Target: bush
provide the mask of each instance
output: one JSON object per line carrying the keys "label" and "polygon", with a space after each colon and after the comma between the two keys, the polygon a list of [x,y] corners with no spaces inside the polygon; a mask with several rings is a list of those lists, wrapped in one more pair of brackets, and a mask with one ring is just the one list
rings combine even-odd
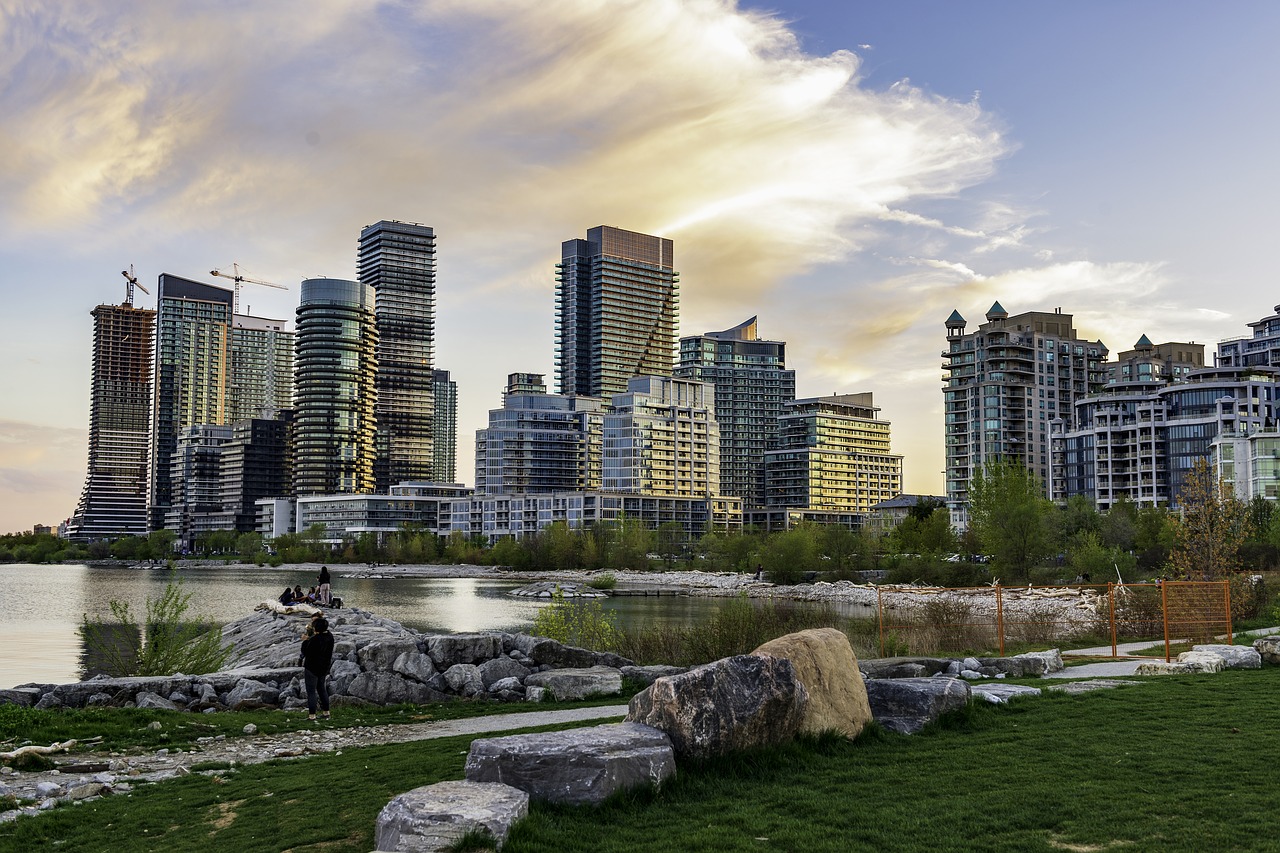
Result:
{"label": "bush", "polygon": [[604,611],[599,599],[568,599],[557,589],[550,603],[538,611],[532,631],[535,635],[549,638],[565,644],[600,651],[616,651],[622,639],[622,634],[618,627],[616,614]]}
{"label": "bush", "polygon": [[611,590],[615,589],[617,582],[615,575],[611,573],[604,573],[593,578],[586,583],[589,587],[600,590]]}

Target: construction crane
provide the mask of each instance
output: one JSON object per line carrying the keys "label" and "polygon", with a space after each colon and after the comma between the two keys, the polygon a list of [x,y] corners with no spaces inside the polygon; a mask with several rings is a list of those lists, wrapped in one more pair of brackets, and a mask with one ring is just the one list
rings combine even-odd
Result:
{"label": "construction crane", "polygon": [[229,274],[216,269],[210,271],[211,276],[230,278],[234,283],[234,297],[233,312],[239,315],[239,302],[241,283],[247,283],[270,287],[287,291],[287,287],[274,283],[248,277],[241,274],[237,263],[233,263],[233,273]]}
{"label": "construction crane", "polygon": [[131,264],[128,270],[122,270],[121,273],[127,280],[127,284],[126,299],[124,304],[131,307],[133,305],[134,291],[135,287],[150,295],[149,290],[139,282],[134,272],[134,265]]}

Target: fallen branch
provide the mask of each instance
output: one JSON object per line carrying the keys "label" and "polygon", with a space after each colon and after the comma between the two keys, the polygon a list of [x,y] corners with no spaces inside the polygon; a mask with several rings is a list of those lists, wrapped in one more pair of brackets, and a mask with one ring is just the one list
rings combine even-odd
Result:
{"label": "fallen branch", "polygon": [[42,746],[32,745],[21,747],[12,751],[0,753],[0,760],[12,761],[24,755],[47,755],[70,750],[79,741],[73,739],[60,743],[55,743],[49,746]]}

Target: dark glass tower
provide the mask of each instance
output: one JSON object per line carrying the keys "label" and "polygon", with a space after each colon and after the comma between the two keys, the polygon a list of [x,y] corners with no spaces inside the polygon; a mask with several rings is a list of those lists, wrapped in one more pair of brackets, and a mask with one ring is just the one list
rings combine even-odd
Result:
{"label": "dark glass tower", "polygon": [[673,245],[671,240],[601,225],[588,231],[586,240],[576,239],[562,243],[562,262],[557,265],[557,367],[560,394],[609,398],[627,392],[629,378],[639,375],[671,376],[673,368],[678,307],[678,275],[673,268]]}
{"label": "dark glass tower", "polygon": [[421,481],[433,479],[433,440],[434,436],[433,371],[435,279],[435,236],[432,228],[418,224],[383,220],[361,230],[358,251],[358,280],[373,289],[378,337],[377,362],[377,420],[375,478],[377,492],[386,494],[390,486],[405,481]]}
{"label": "dark glass tower", "polygon": [[147,495],[153,344],[156,311],[126,305],[98,305],[93,311],[94,335],[87,477],[80,500],[70,525],[69,538],[80,541],[129,535],[145,535],[148,530]]}
{"label": "dark glass tower", "polygon": [[720,494],[743,498],[747,506],[764,506],[764,453],[777,445],[778,418],[783,412],[785,404],[795,399],[795,370],[785,369],[785,343],[757,339],[757,318],[753,317],[731,329],[680,339],[680,362],[675,372],[677,376],[713,383],[715,387],[715,415],[720,429]]}
{"label": "dark glass tower", "polygon": [[296,325],[294,452],[295,494],[373,493],[375,378],[377,332],[374,321],[374,289],[365,283],[335,279],[304,279]]}
{"label": "dark glass tower", "polygon": [[433,473],[431,479],[437,482],[451,483],[456,481],[457,406],[458,402],[456,381],[452,380],[450,372],[446,370],[433,370],[434,404]]}

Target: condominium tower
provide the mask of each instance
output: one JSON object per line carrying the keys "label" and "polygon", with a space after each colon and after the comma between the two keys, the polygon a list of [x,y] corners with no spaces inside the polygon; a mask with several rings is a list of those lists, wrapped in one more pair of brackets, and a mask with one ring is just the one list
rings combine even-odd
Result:
{"label": "condominium tower", "polygon": [[1029,468],[1047,486],[1050,476],[1050,424],[1056,419],[1070,420],[1076,399],[1101,390],[1106,383],[1106,345],[1079,337],[1072,323],[1072,315],[1055,312],[1028,312],[1011,317],[996,301],[977,330],[966,334],[967,321],[955,310],[946,321],[947,349],[943,351],[946,482],[946,495],[954,526],[968,527],[968,486],[977,472],[997,460],[1009,460]]}
{"label": "condominium tower", "polygon": [[653,496],[707,498],[720,496],[720,436],[714,412],[714,389],[710,384],[691,380],[647,375],[631,378],[626,393],[614,396],[611,411],[604,416],[602,488],[606,491],[629,492]]}
{"label": "condominium tower", "polygon": [[294,436],[294,481],[296,495],[373,492],[376,341],[373,287],[364,283],[334,279],[304,279],[297,313]]}
{"label": "condominium tower", "polygon": [[556,306],[558,391],[565,395],[608,398],[628,391],[627,382],[637,375],[671,376],[674,364],[678,305],[678,275],[673,268],[673,245],[671,240],[607,226],[589,229],[586,238],[563,242],[561,263],[557,265],[557,301]]}
{"label": "condominium tower", "polygon": [[69,526],[69,538],[81,541],[129,535],[145,535],[148,530],[147,494],[153,346],[155,311],[126,304],[98,306],[91,313],[94,321],[88,459],[88,471],[79,503]]}
{"label": "condominium tower", "polygon": [[434,409],[433,430],[432,467],[431,481],[452,484],[456,479],[456,458],[458,393],[456,381],[452,380],[450,372],[446,370],[433,370],[433,403]]}
{"label": "condominium tower", "polygon": [[785,404],[795,398],[795,371],[785,369],[785,343],[758,339],[757,317],[752,318],[728,330],[681,338],[679,364],[675,371],[676,376],[710,383],[715,386],[714,407],[720,434],[720,486],[722,494],[742,498],[747,506],[764,506],[763,460],[765,452],[776,444],[779,417]]}
{"label": "condominium tower", "polygon": [[419,224],[383,220],[363,228],[359,237],[357,278],[375,293],[375,313],[378,336],[377,353],[376,449],[375,478],[377,492],[386,494],[391,485],[406,481],[424,481],[434,479],[433,446],[434,439],[433,368],[435,290],[435,236],[432,228]]}

